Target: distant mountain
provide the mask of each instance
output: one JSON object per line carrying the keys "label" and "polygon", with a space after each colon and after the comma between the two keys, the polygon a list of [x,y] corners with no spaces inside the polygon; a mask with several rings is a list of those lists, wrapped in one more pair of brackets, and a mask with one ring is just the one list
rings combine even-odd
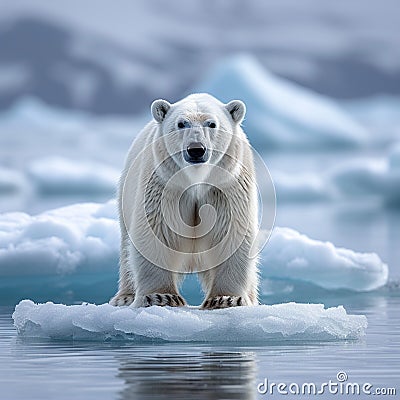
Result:
{"label": "distant mountain", "polygon": [[[97,16],[98,31],[78,27],[66,18],[52,18],[43,11],[19,13],[10,18],[2,17],[0,26],[0,109],[8,107],[21,96],[34,96],[52,105],[104,114],[130,114],[140,112],[147,108],[152,100],[162,97],[175,101],[196,85],[215,64],[228,56],[243,52],[252,53],[268,70],[320,93],[339,98],[351,98],[382,93],[400,95],[400,68],[391,61],[395,57],[391,49],[396,48],[396,38],[386,44],[388,34],[381,39],[383,21],[378,23],[377,39],[368,41],[352,26],[351,19],[325,20],[330,13],[315,1],[315,15],[306,13],[298,18],[292,4],[281,10],[252,0],[244,8],[241,2],[235,1],[229,6],[216,2],[211,8],[179,3],[173,4],[160,15],[161,1],[149,2],[134,2],[126,12],[133,16],[140,29],[133,23],[122,30],[124,41],[102,31],[101,26],[115,26],[119,13],[123,13],[123,7],[115,10],[109,22],[104,15]],[[357,20],[358,11],[352,9],[352,15],[365,29],[376,20],[367,19],[365,12]],[[315,34],[321,31],[321,38]]]}
{"label": "distant mountain", "polygon": [[0,28],[0,41],[1,45],[0,58],[0,108],[8,107],[21,96],[32,95],[50,104],[67,108],[88,110],[97,113],[134,113],[139,111],[153,99],[163,94],[171,94],[153,84],[150,79],[146,80],[144,74],[153,73],[155,82],[159,79],[158,75],[163,71],[157,71],[156,60],[123,48],[106,40],[90,36],[78,35],[60,26],[42,20],[30,19],[21,19]]}

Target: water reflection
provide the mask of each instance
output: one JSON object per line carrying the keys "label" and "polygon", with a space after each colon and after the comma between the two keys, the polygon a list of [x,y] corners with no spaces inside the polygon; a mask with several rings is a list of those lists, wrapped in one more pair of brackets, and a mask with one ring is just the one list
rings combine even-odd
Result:
{"label": "water reflection", "polygon": [[124,379],[125,385],[120,394],[120,398],[125,400],[136,399],[201,399],[255,399],[256,379],[256,365],[254,353],[248,352],[223,352],[203,351],[191,354],[186,352],[181,354],[173,348],[171,350],[160,352],[156,356],[152,350],[147,356],[141,354],[136,357],[131,355],[118,357],[120,364],[118,377]]}

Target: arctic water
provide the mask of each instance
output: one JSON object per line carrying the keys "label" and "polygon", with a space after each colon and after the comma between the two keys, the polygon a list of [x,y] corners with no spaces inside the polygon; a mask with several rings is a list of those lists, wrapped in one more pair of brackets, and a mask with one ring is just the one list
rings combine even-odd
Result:
{"label": "arctic water", "polygon": [[[282,396],[275,391],[273,395],[259,393],[266,389],[259,385],[267,379],[269,383],[313,383],[319,385],[330,380],[337,382],[337,373],[346,372],[348,382],[373,385],[371,391],[381,388],[395,388],[399,392],[400,342],[399,332],[400,322],[400,301],[398,253],[400,215],[396,210],[380,209],[379,214],[361,208],[349,213],[327,204],[311,205],[285,205],[278,209],[278,223],[285,226],[285,218],[292,218],[294,228],[319,238],[328,238],[336,244],[363,251],[373,250],[359,246],[375,243],[374,249],[390,267],[389,283],[383,288],[367,293],[356,293],[348,291],[328,291],[309,286],[293,288],[290,282],[282,282],[280,293],[264,294],[262,302],[268,304],[290,301],[320,303],[330,306],[344,305],[349,314],[364,314],[369,319],[365,338],[353,341],[306,342],[280,341],[258,344],[224,343],[224,336],[219,343],[149,343],[73,341],[34,339],[18,337],[11,318],[14,307],[4,306],[0,308],[0,363],[1,399],[69,399],[74,398],[97,399],[188,399],[252,399]],[[193,290],[194,280],[184,286],[188,300],[195,304],[200,302],[200,296]],[[97,303],[103,303],[111,293],[98,294]],[[328,392],[322,398],[335,398],[339,396]],[[319,221],[312,215],[325,215],[325,221]]]}

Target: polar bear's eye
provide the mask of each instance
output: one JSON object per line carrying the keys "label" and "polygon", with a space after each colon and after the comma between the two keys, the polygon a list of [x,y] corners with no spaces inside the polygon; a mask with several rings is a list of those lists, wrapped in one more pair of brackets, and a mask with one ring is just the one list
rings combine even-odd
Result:
{"label": "polar bear's eye", "polygon": [[206,121],[205,126],[209,128],[214,129],[216,128],[216,123],[213,121]]}
{"label": "polar bear's eye", "polygon": [[179,129],[190,128],[190,123],[187,121],[179,121],[177,125],[177,126]]}

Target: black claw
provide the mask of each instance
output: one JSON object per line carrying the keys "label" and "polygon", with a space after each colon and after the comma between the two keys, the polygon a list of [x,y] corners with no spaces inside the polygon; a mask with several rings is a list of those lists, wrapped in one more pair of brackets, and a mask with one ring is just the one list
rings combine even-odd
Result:
{"label": "black claw", "polygon": [[157,299],[159,303],[162,303],[162,296],[160,294],[156,294]]}
{"label": "black claw", "polygon": [[177,295],[173,295],[174,300],[175,300],[177,305],[180,306],[178,305],[183,305],[185,304],[181,296]]}
{"label": "black claw", "polygon": [[151,297],[147,295],[146,296],[147,303],[146,307],[151,306],[152,300],[151,302]]}
{"label": "black claw", "polygon": [[207,308],[209,302],[210,301],[206,300],[203,305],[203,308]]}
{"label": "black claw", "polygon": [[213,298],[213,300],[211,302],[210,307],[213,308],[216,304],[218,300],[216,299],[218,298]]}
{"label": "black claw", "polygon": [[237,305],[240,306],[242,305],[242,297],[239,297],[237,301]]}
{"label": "black claw", "polygon": [[227,300],[227,303],[229,307],[233,305],[233,301],[231,296],[229,296]]}
{"label": "black claw", "polygon": [[218,304],[221,305],[223,304],[224,300],[223,296],[221,296],[219,300]]}
{"label": "black claw", "polygon": [[172,305],[172,300],[170,296],[171,295],[165,294],[165,296],[167,300],[167,305],[170,306]]}

